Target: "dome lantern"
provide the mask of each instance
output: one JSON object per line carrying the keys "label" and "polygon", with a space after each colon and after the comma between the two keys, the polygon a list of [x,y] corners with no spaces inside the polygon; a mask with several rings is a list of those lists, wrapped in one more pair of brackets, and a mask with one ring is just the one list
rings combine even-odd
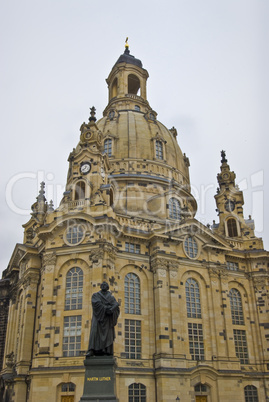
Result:
{"label": "dome lantern", "polygon": [[145,113],[150,109],[147,99],[146,83],[149,76],[147,70],[143,68],[141,61],[130,54],[129,45],[126,43],[124,52],[118,59],[111,71],[106,81],[108,85],[109,95],[109,101],[108,105],[104,111],[104,116],[106,116],[111,108],[118,110],[131,110],[138,109]]}

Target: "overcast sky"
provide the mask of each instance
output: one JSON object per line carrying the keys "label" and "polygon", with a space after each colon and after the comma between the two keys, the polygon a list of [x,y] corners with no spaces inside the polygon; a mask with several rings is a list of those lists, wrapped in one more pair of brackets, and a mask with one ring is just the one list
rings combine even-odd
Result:
{"label": "overcast sky", "polygon": [[29,220],[29,209],[35,201],[41,180],[46,182],[48,200],[53,199],[55,206],[59,203],[65,184],[68,167],[67,157],[79,140],[81,123],[88,120],[90,107],[94,105],[99,119],[107,103],[108,95],[105,81],[112,67],[124,49],[125,39],[128,35],[131,54],[140,59],[149,73],[148,86],[148,102],[158,114],[158,119],[169,128],[177,127],[179,144],[190,160],[190,173],[193,193],[199,204],[197,218],[205,224],[218,220],[214,198],[217,186],[216,176],[220,167],[220,150],[225,149],[231,169],[237,174],[236,180],[245,197],[244,215],[246,219],[250,214],[255,219],[257,236],[263,237],[265,248],[269,249],[268,205],[269,199],[268,123],[269,85],[268,75],[269,67],[268,47],[269,39],[269,0],[167,0],[163,2],[148,0],[125,1],[55,0],[9,0],[0,3],[0,49],[1,53],[0,74],[1,85],[0,98],[1,115],[0,204],[0,271],[6,268],[16,243],[23,240],[22,224]]}

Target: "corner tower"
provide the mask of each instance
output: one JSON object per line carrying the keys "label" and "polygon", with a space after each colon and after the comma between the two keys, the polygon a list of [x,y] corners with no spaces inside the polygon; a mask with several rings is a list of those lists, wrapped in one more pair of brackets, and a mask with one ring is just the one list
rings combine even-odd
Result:
{"label": "corner tower", "polygon": [[243,193],[235,183],[236,174],[231,170],[227,160],[225,151],[221,151],[221,165],[220,169],[222,171],[216,176],[219,184],[215,197],[219,219],[219,224],[214,223],[213,228],[214,232],[224,237],[236,248],[262,249],[263,245],[262,240],[256,237],[254,233],[254,222],[249,215],[249,219],[244,219],[243,210],[244,200]]}

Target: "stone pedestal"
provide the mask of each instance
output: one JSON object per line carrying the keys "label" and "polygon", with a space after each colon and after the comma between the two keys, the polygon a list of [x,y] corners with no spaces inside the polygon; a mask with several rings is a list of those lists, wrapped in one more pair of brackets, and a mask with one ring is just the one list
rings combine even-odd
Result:
{"label": "stone pedestal", "polygon": [[115,373],[114,375],[115,361],[113,356],[92,356],[84,361],[85,370],[84,390],[83,395],[80,400],[80,402],[97,402],[101,401],[112,402],[117,402],[118,400],[115,395]]}

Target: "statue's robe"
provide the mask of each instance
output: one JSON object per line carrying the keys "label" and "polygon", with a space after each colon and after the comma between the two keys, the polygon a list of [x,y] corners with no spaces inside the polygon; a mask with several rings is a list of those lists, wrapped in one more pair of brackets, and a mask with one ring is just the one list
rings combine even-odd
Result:
{"label": "statue's robe", "polygon": [[117,321],[120,311],[118,303],[112,294],[108,291],[104,292],[102,290],[92,295],[92,305],[93,311],[91,329],[90,337],[89,342],[89,346],[88,350],[96,353],[93,354],[113,354],[113,342],[115,338],[115,330],[114,328],[117,323]]}

